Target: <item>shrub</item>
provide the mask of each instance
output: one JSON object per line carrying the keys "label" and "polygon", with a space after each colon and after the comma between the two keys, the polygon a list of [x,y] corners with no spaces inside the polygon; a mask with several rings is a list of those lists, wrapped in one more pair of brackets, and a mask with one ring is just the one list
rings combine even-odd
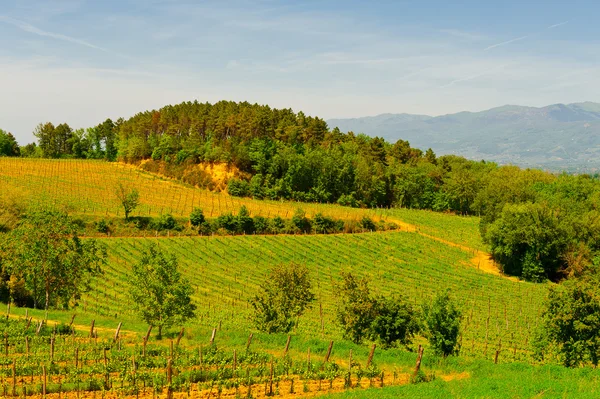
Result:
{"label": "shrub", "polygon": [[281,217],[277,216],[276,217],[270,220],[270,228],[272,232],[276,234],[279,233],[284,233],[286,228],[286,226],[285,222]]}
{"label": "shrub", "polygon": [[102,219],[96,223],[96,228],[97,232],[101,233],[106,234],[109,232],[109,226],[107,222],[103,219]]}
{"label": "shrub", "polygon": [[270,228],[269,221],[267,218],[260,216],[256,216],[253,218],[253,222],[256,233],[261,234],[267,234],[271,232]]}
{"label": "shrub", "polygon": [[[313,222],[315,233],[321,233],[325,234],[340,231],[339,226],[334,219],[325,216],[320,213],[315,215]],[[343,221],[342,224],[343,227]]]}
{"label": "shrub", "polygon": [[254,222],[248,210],[245,206],[242,206],[237,216],[237,227],[236,229],[238,233],[252,234],[255,230]]}
{"label": "shrub", "polygon": [[173,230],[177,228],[178,226],[176,221],[174,217],[170,214],[164,214],[159,217],[153,224],[153,229],[160,231],[167,230]]}
{"label": "shrub", "polygon": [[295,212],[291,220],[291,226],[293,230],[302,232],[303,233],[310,233],[312,228],[310,220],[306,216],[305,211],[300,208],[298,208]]}
{"label": "shrub", "polygon": [[340,302],[338,306],[337,315],[338,321],[342,327],[345,338],[352,340],[355,343],[361,343],[363,339],[369,336],[371,325],[376,318],[378,305],[376,300],[372,298],[368,284],[368,280],[365,278],[358,280],[350,273],[342,273],[342,283],[338,290],[338,295]]}
{"label": "shrub", "polygon": [[377,314],[370,326],[370,338],[380,343],[383,348],[387,348],[399,345],[407,346],[411,344],[413,338],[420,330],[420,326],[418,320],[418,313],[408,301],[403,297],[392,299],[381,298],[378,302]]}
{"label": "shrub", "polygon": [[205,217],[203,212],[201,208],[195,207],[192,211],[190,215],[190,224],[195,227],[199,227],[201,225],[205,222]]}
{"label": "shrub", "polygon": [[339,205],[346,206],[354,207],[355,208],[359,206],[358,201],[354,198],[353,194],[346,194],[340,196],[337,202]]}
{"label": "shrub", "polygon": [[586,278],[570,280],[551,288],[542,316],[542,325],[534,343],[538,347],[544,345],[546,350],[549,344],[556,348],[563,363],[566,367],[575,367],[584,365],[588,362],[597,367],[600,360],[600,292],[597,277],[591,278]]}
{"label": "shrub", "polygon": [[242,180],[235,178],[231,178],[228,183],[228,193],[233,196],[242,197],[248,196],[249,192],[249,187],[248,183]]}
{"label": "shrub", "polygon": [[218,216],[214,223],[215,225],[215,231],[221,228],[225,230],[229,233],[235,233],[238,227],[237,218],[230,213],[226,214]]}
{"label": "shrub", "polygon": [[438,295],[431,304],[425,304],[423,307],[427,336],[436,354],[446,357],[456,352],[456,349],[460,326],[461,313],[452,301],[448,291]]}
{"label": "shrub", "polygon": [[365,216],[361,219],[360,224],[361,226],[364,230],[369,231],[375,231],[377,230],[377,226],[376,225],[371,218]]}

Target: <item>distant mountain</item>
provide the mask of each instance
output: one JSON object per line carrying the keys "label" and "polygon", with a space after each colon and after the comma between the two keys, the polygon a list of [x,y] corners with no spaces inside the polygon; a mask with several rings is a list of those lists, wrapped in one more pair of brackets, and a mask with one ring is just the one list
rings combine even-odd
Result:
{"label": "distant mountain", "polygon": [[431,147],[438,155],[449,154],[461,155],[471,159],[483,159],[504,164],[510,163],[528,167],[539,167],[552,170],[595,171],[600,169],[600,104],[589,102],[564,105],[556,104],[540,108],[508,105],[480,112],[463,112],[435,117],[421,115],[399,114],[383,114],[378,116],[347,119],[334,119],[327,121],[330,128],[338,127],[343,131],[348,131],[383,137],[392,142],[401,139],[409,141],[411,146],[424,149]]}

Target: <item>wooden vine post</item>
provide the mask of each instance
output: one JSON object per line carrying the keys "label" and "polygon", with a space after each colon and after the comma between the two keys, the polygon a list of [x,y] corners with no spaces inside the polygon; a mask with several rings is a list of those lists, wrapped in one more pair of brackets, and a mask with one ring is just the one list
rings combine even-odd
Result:
{"label": "wooden vine post", "polygon": [[369,355],[367,363],[365,368],[367,368],[368,369],[371,365],[374,355],[376,347],[376,344],[373,344],[372,348]]}
{"label": "wooden vine post", "polygon": [[415,367],[413,374],[413,379],[416,378],[420,370],[421,363],[424,350],[424,348],[420,345],[419,344],[418,353],[418,354]]}
{"label": "wooden vine post", "polygon": [[167,366],[167,399],[173,399],[172,384],[172,359],[168,359]]}

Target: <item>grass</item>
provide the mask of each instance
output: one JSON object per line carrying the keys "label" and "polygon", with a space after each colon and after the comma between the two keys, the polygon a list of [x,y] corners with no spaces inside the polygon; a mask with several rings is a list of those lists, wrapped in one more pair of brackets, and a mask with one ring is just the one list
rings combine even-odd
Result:
{"label": "grass", "polygon": [[497,365],[487,361],[478,361],[461,365],[445,366],[439,367],[435,372],[450,376],[459,371],[462,375],[454,375],[458,377],[447,381],[438,377],[433,382],[391,387],[381,389],[348,391],[343,393],[323,396],[328,399],[409,398],[435,399],[440,398],[484,398],[505,399],[528,398],[596,398],[600,396],[600,371],[596,369],[567,369],[563,367],[553,365],[533,366],[521,363]]}

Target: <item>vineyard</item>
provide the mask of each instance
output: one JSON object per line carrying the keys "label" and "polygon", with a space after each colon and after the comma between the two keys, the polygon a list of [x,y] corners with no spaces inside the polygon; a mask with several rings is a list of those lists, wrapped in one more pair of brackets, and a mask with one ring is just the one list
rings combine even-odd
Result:
{"label": "vineyard", "polygon": [[[203,209],[207,217],[215,217],[229,212],[236,213],[243,204],[255,216],[290,218],[300,204],[294,202],[268,201],[232,197],[222,193],[198,189],[158,175],[145,172],[131,165],[98,161],[58,159],[24,159],[0,157],[0,184],[6,191],[11,190],[28,197],[32,202],[42,205],[47,204],[63,207],[76,214],[99,216],[123,216],[123,210],[115,197],[114,190],[118,183],[126,184],[140,191],[141,206],[136,209],[132,216],[156,216],[169,213],[177,217],[187,217],[195,206]],[[326,215],[340,219],[358,219],[367,214],[376,217],[378,213],[374,211],[329,205],[301,203],[308,216],[321,212]]]}
{"label": "vineyard", "polygon": [[[341,219],[358,219],[365,215],[399,224],[402,231],[331,235],[115,237],[98,239],[108,248],[109,262],[73,311],[51,311],[47,325],[38,324],[45,312],[15,308],[7,310],[11,334],[5,336],[1,364],[0,396],[45,395],[49,397],[243,397],[281,396],[333,392],[359,386],[398,385],[409,381],[416,354],[402,349],[386,350],[344,342],[341,329],[336,322],[336,287],[344,270],[369,278],[374,291],[387,297],[403,295],[419,307],[447,288],[464,313],[459,341],[460,359],[486,359],[500,363],[533,362],[531,343],[547,290],[545,285],[519,282],[481,270],[478,259],[485,248],[478,235],[478,218],[403,209],[371,210],[305,203],[300,205],[309,214],[323,213]],[[92,161],[17,159],[0,158],[0,183],[2,189],[26,196],[34,203],[63,206],[75,214],[92,217],[123,216],[111,190],[119,182],[129,182],[139,189],[142,203],[136,214],[156,216],[167,212],[185,218],[194,207],[201,207],[209,218],[247,207],[253,215],[289,217],[300,204],[235,198],[183,185],[126,165]],[[157,342],[131,308],[130,271],[143,252],[154,245],[179,258],[180,270],[194,288],[193,300],[198,308],[196,319]],[[303,264],[309,269],[317,299],[291,335],[257,333],[252,327],[249,300],[259,292],[273,266],[292,262]],[[424,365],[434,372],[438,364],[426,359]],[[414,344],[428,345],[420,337]]]}

